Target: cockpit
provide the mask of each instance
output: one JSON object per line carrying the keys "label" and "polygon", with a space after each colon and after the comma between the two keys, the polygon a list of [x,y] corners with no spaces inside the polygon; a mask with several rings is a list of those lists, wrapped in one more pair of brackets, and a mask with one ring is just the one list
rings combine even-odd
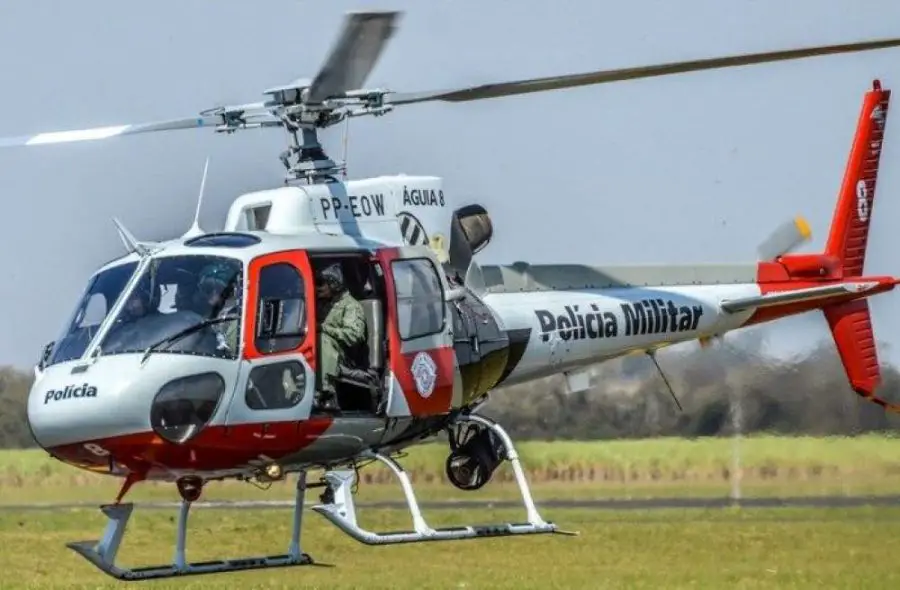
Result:
{"label": "cockpit", "polygon": [[83,357],[92,342],[99,336],[99,347],[91,353],[101,356],[140,352],[192,354],[230,359],[237,358],[242,323],[243,265],[240,260],[222,256],[200,255],[180,255],[145,259],[139,262],[127,262],[104,269],[94,275],[60,338],[55,341],[45,361],[45,366]]}

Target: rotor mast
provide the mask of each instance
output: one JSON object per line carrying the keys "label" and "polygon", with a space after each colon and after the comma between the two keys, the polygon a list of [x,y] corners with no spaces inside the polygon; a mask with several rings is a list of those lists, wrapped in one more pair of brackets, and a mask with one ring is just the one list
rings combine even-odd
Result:
{"label": "rotor mast", "polygon": [[318,137],[318,131],[338,124],[351,117],[370,115],[379,116],[392,110],[392,106],[382,104],[386,90],[360,90],[347,92],[342,97],[330,99],[320,104],[309,104],[308,99],[310,88],[304,85],[294,85],[265,91],[271,98],[265,104],[278,119],[288,138],[288,147],[278,156],[286,169],[285,183],[304,182],[311,184],[334,181],[346,170],[346,162],[332,159],[326,152]]}

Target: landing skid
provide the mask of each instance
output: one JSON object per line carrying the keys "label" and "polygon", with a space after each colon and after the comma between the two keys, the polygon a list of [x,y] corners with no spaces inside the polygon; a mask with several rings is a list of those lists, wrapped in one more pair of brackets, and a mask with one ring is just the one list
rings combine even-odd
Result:
{"label": "landing skid", "polygon": [[[470,415],[458,418],[460,422],[475,422],[493,431],[505,447],[505,458],[510,461],[521,493],[526,515],[526,522],[433,528],[427,524],[421,512],[408,475],[396,461],[387,456],[373,453],[368,456],[386,464],[400,481],[412,519],[412,531],[374,532],[362,528],[357,523],[353,492],[356,479],[355,470],[326,471],[323,483],[308,485],[325,487],[321,503],[311,508],[353,539],[368,545],[382,545],[540,534],[578,534],[560,531],[554,523],[544,521],[534,504],[526,478],[511,440],[498,424],[482,416]],[[178,518],[175,554],[171,564],[130,568],[116,565],[116,557],[134,506],[130,503],[117,503],[101,507],[108,520],[103,536],[99,541],[70,542],[67,546],[105,573],[118,580],[129,581],[156,579],[192,575],[308,565],[316,565],[312,558],[300,549],[302,514],[307,485],[307,473],[301,470],[297,481],[291,538],[287,554],[188,563],[186,559],[187,525],[191,503],[199,498],[202,482],[187,484],[179,488],[183,498]],[[122,493],[131,485],[127,481]]]}
{"label": "landing skid", "polygon": [[375,533],[358,526],[353,492],[356,476],[353,470],[331,471],[325,474],[326,491],[323,495],[323,503],[310,507],[355,540],[368,545],[383,545],[437,541],[445,541],[533,534],[574,534],[558,530],[555,524],[543,520],[534,504],[525,475],[511,440],[505,431],[493,421],[480,416],[471,415],[460,419],[479,423],[494,431],[503,442],[522,496],[527,521],[522,523],[509,523],[433,528],[427,524],[421,512],[409,478],[404,469],[392,458],[379,454],[370,454],[371,457],[385,464],[399,478],[412,519],[413,530]]}
{"label": "landing skid", "polygon": [[100,509],[109,519],[101,541],[85,541],[68,543],[67,547],[75,551],[103,572],[119,580],[130,581],[156,579],[190,575],[230,572],[256,569],[312,565],[315,561],[300,550],[300,536],[307,477],[301,472],[297,484],[291,540],[287,554],[188,563],[185,556],[187,524],[191,501],[182,500],[177,526],[177,537],[175,554],[172,564],[132,568],[126,568],[115,565],[115,560],[134,506],[131,502],[104,506]]}

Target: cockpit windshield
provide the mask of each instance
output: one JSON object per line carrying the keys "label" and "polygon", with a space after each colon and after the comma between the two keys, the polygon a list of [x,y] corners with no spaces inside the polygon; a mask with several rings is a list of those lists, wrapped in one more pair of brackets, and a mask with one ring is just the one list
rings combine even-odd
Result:
{"label": "cockpit windshield", "polygon": [[92,277],[81,299],[67,325],[62,336],[55,341],[47,364],[54,364],[80,358],[99,329],[101,324],[119,298],[137,266],[137,262],[128,262],[102,270]]}
{"label": "cockpit windshield", "polygon": [[152,353],[176,353],[212,356],[235,359],[240,341],[242,302],[242,264],[239,260],[218,256],[186,255],[154,258],[144,270],[111,324],[100,345],[99,355],[145,352],[152,347]]}

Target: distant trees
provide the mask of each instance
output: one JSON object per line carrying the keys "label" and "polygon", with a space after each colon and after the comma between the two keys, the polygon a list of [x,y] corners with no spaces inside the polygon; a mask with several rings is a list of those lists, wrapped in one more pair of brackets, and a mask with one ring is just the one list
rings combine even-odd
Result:
{"label": "distant trees", "polygon": [[[779,362],[759,353],[759,345],[745,339],[739,347],[723,344],[701,350],[694,344],[664,350],[657,358],[685,411],[679,412],[649,357],[630,356],[594,366],[591,389],[567,396],[562,376],[496,391],[482,412],[501,420],[516,439],[599,439],[665,436],[714,436],[731,434],[734,423],[733,408],[739,407],[741,431],[817,435],[849,435],[900,428],[900,417],[887,414],[879,407],[858,397],[850,388],[833,344],[829,341],[802,358]],[[27,393],[32,381],[32,375],[9,367],[0,369],[0,448],[19,448],[33,445],[25,419]],[[878,395],[890,400],[900,400],[900,372],[892,366],[882,366],[883,383]]]}
{"label": "distant trees", "polygon": [[[596,365],[590,390],[567,395],[563,377],[556,377],[495,392],[482,413],[503,420],[504,426],[520,438],[576,439],[640,438],[658,436],[716,436],[732,434],[735,424],[733,409],[737,408],[741,433],[762,432],[801,435],[849,435],[900,428],[900,418],[865,400],[852,391],[833,345],[829,342],[802,358],[779,362],[749,349],[724,346],[658,354],[657,358],[684,410],[680,413],[651,360],[637,355]],[[900,401],[900,373],[893,366],[882,366],[883,381],[878,395],[892,401]]]}
{"label": "distant trees", "polygon": [[32,374],[7,367],[0,369],[0,448],[17,448],[28,447],[34,444],[29,431],[26,420],[26,412],[27,396],[33,380]]}

